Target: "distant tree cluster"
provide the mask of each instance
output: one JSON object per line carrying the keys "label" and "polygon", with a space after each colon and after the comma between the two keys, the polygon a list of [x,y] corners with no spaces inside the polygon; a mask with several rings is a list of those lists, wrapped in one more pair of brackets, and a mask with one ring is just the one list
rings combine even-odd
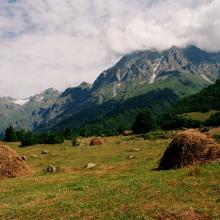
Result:
{"label": "distant tree cluster", "polygon": [[200,92],[198,93],[182,99],[182,100],[179,101],[175,107],[176,112],[178,113],[197,112],[207,112],[212,109],[215,110],[220,110],[220,80],[218,79],[215,84],[208,87],[204,89]]}
{"label": "distant tree cluster", "polygon": [[36,144],[59,144],[63,143],[65,139],[67,140],[71,140],[73,137],[73,132],[68,128],[63,131],[49,132],[48,133],[34,134],[33,132],[24,130],[22,129],[17,131],[11,126],[10,126],[6,129],[5,134],[4,141],[9,142],[15,142],[20,141],[22,147],[35,145]]}

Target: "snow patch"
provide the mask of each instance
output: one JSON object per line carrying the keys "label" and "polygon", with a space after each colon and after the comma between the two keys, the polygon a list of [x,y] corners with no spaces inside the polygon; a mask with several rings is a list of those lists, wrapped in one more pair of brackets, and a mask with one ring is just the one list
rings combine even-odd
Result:
{"label": "snow patch", "polygon": [[160,65],[163,58],[162,56],[159,62],[154,69],[153,73],[149,80],[149,84],[155,83],[154,82],[156,78],[156,72],[158,69]]}
{"label": "snow patch", "polygon": [[44,98],[43,96],[39,98],[38,101],[43,102]]}
{"label": "snow patch", "polygon": [[206,81],[212,84],[215,83],[211,81],[206,75],[202,74],[201,77]]}
{"label": "snow patch", "polygon": [[18,105],[22,106],[26,104],[31,100],[27,99],[20,99],[22,100],[17,100],[11,101],[14,103]]}

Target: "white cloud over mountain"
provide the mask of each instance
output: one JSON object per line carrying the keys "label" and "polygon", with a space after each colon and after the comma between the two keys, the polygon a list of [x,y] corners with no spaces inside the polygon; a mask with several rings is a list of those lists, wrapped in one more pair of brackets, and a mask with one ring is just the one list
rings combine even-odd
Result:
{"label": "white cloud over mountain", "polygon": [[33,0],[0,0],[0,96],[6,96],[25,97],[49,87],[54,87],[60,89],[76,85],[82,81],[92,82],[102,70],[112,65],[122,55],[134,50],[155,48],[160,50],[168,48],[173,45],[182,46],[193,44],[210,51],[220,50],[220,0],[214,0],[131,0]]}

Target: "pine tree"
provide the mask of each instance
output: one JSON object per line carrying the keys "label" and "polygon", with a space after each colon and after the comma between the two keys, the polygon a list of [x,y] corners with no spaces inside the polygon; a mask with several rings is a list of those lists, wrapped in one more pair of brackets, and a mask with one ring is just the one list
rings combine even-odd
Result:
{"label": "pine tree", "polygon": [[132,130],[137,134],[143,133],[147,133],[154,129],[155,125],[155,123],[151,114],[149,111],[144,111],[146,112],[142,112],[137,115],[135,122],[132,127]]}
{"label": "pine tree", "polygon": [[73,133],[71,129],[70,128],[66,128],[64,132],[64,137],[65,139],[70,140],[73,138]]}
{"label": "pine tree", "polygon": [[18,139],[16,133],[16,132],[12,126],[10,126],[6,129],[5,134],[5,136],[4,141],[9,142],[14,142],[18,141]]}

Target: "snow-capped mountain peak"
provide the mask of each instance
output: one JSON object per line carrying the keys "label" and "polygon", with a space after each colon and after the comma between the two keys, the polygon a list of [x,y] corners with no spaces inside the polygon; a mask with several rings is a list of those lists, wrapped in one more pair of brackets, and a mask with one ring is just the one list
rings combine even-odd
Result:
{"label": "snow-capped mountain peak", "polygon": [[26,104],[31,100],[29,99],[20,99],[16,100],[13,100],[12,102],[18,105],[22,106]]}

